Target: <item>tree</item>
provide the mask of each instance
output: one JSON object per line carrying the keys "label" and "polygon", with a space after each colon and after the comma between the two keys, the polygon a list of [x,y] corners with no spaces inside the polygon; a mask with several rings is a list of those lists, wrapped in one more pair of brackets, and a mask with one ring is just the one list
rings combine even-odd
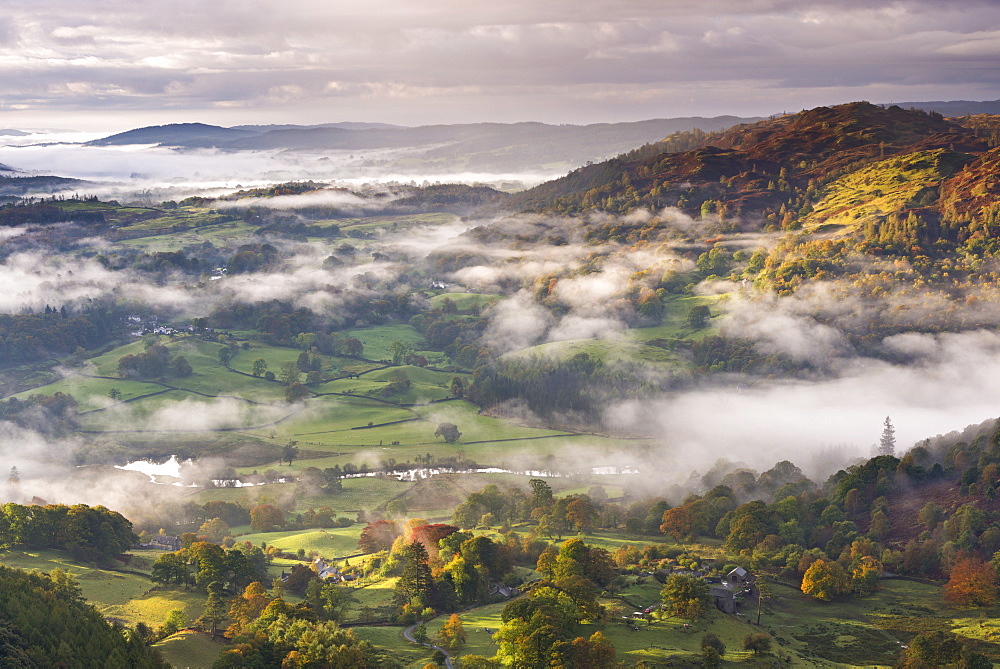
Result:
{"label": "tree", "polygon": [[554,499],[553,493],[550,485],[542,479],[534,478],[529,481],[532,493],[531,503],[532,509],[537,508],[547,509],[552,506]]}
{"label": "tree", "polygon": [[186,627],[187,623],[187,618],[182,609],[171,609],[168,613],[161,629],[162,636],[169,636],[177,632]]}
{"label": "tree", "polygon": [[417,600],[424,604],[428,603],[429,592],[433,581],[429,564],[429,558],[426,550],[420,542],[412,542],[404,548],[402,555],[403,563],[402,572],[396,586],[396,590],[404,601],[411,603]]}
{"label": "tree", "polygon": [[178,553],[165,553],[157,558],[152,567],[150,578],[155,582],[163,584],[184,584],[188,579],[189,575],[187,563]]}
{"label": "tree", "polygon": [[998,589],[996,584],[997,576],[996,572],[990,564],[973,557],[962,557],[954,563],[944,594],[946,601],[953,605],[962,607],[983,606],[991,606],[997,602],[998,594]]}
{"label": "tree", "polygon": [[359,357],[363,354],[364,346],[362,342],[356,338],[350,337],[345,340],[343,345],[345,354],[350,357]]}
{"label": "tree", "polygon": [[668,577],[661,593],[661,599],[673,615],[694,619],[700,618],[706,611],[711,601],[708,585],[702,579],[691,576],[673,574]]}
{"label": "tree", "polygon": [[940,631],[918,633],[910,642],[905,653],[908,660],[918,660],[926,663],[918,666],[926,666],[941,667],[954,664],[960,661],[962,656],[962,644],[954,633]]}
{"label": "tree", "polygon": [[304,385],[298,382],[294,382],[286,386],[284,393],[286,402],[291,403],[301,402],[308,398],[311,394],[310,390]]}
{"label": "tree", "polygon": [[322,584],[319,593],[319,600],[320,606],[317,613],[322,620],[341,621],[349,608],[358,601],[353,594],[353,590],[347,586],[330,583]]}
{"label": "tree", "polygon": [[281,369],[280,380],[287,385],[299,382],[301,376],[301,372],[294,362],[286,362],[282,364]]}
{"label": "tree", "polygon": [[592,530],[598,513],[591,502],[584,498],[578,498],[569,503],[566,507],[566,517],[569,522],[573,523],[577,530],[583,532],[587,532]]}
{"label": "tree", "polygon": [[231,347],[225,344],[218,352],[218,356],[221,363],[227,368],[229,367],[230,363],[235,355],[236,351]]}
{"label": "tree", "polygon": [[409,349],[405,343],[395,340],[390,343],[389,349],[392,359],[393,364],[398,365],[403,362]]}
{"label": "tree", "polygon": [[215,543],[220,543],[226,537],[231,535],[231,527],[224,521],[220,518],[214,518],[202,524],[198,531],[198,535],[207,537],[211,541]]}
{"label": "tree", "polygon": [[687,321],[689,326],[695,329],[702,329],[706,326],[711,316],[710,310],[707,305],[700,305],[691,307],[688,314]]}
{"label": "tree", "polygon": [[210,627],[213,638],[217,636],[218,626],[226,619],[228,608],[227,606],[222,583],[215,581],[208,584],[207,588],[208,592],[208,596],[203,614],[199,619],[200,624]]}
{"label": "tree", "polygon": [[878,446],[877,455],[886,455],[893,456],[895,452],[895,447],[896,443],[895,436],[895,431],[889,416],[885,418],[883,431]]}
{"label": "tree", "polygon": [[120,389],[116,387],[113,387],[109,390],[108,397],[114,401],[120,401],[122,397],[122,393]]}
{"label": "tree", "polygon": [[434,435],[437,437],[442,437],[446,443],[456,443],[462,435],[462,434],[455,425],[449,422],[444,422],[439,424],[435,431]]}
{"label": "tree", "polygon": [[253,361],[252,368],[252,375],[255,377],[262,377],[267,370],[267,364],[266,360],[262,358],[258,358]]}
{"label": "tree", "polygon": [[856,593],[862,595],[866,595],[875,592],[878,588],[878,579],[883,567],[882,563],[876,558],[872,556],[863,556],[857,558],[851,563],[849,571],[851,586],[851,590]]}
{"label": "tree", "polygon": [[193,372],[193,368],[184,356],[178,356],[169,362],[169,369],[171,374],[176,377],[185,377],[190,376]]}
{"label": "tree", "polygon": [[389,549],[392,545],[397,537],[401,536],[402,532],[396,523],[388,520],[381,520],[368,524],[361,532],[358,542],[358,546],[362,553],[373,553]]}
{"label": "tree", "polygon": [[726,647],[724,643],[716,634],[709,632],[704,635],[701,641],[701,648],[703,649],[711,648],[715,650],[720,657],[726,653]]}
{"label": "tree", "polygon": [[447,621],[442,627],[439,633],[442,645],[451,650],[458,650],[464,646],[466,641],[466,633],[458,614],[452,614]]}
{"label": "tree", "polygon": [[850,584],[846,572],[840,564],[834,561],[820,559],[812,563],[803,576],[801,587],[802,592],[823,601],[830,601],[836,596],[849,592]]}
{"label": "tree", "polygon": [[296,441],[289,441],[286,445],[282,447],[282,461],[287,460],[290,467],[292,463],[297,456],[299,452]]}
{"label": "tree", "polygon": [[266,532],[273,531],[279,527],[284,527],[285,523],[285,515],[283,510],[273,505],[267,504],[261,504],[250,509],[250,523],[251,529],[255,532]]}
{"label": "tree", "polygon": [[754,655],[761,654],[766,654],[770,652],[772,640],[770,636],[766,633],[750,633],[745,636],[742,643],[743,650],[752,652]]}

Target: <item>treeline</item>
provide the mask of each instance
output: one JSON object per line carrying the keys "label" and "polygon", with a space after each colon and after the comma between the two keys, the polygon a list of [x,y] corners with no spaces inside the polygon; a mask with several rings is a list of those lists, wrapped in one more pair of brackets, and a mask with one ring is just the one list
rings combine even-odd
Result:
{"label": "treeline", "polygon": [[40,548],[54,548],[68,551],[75,559],[106,564],[125,552],[137,542],[138,538],[132,531],[132,523],[118,513],[101,506],[92,507],[81,504],[71,506],[61,505],[23,505],[8,503],[0,507],[0,548],[7,549],[15,547]]}
{"label": "treeline", "polygon": [[117,373],[120,378],[127,379],[158,378],[168,375],[176,377],[183,377],[190,376],[193,372],[193,368],[184,356],[173,357],[167,347],[159,341],[158,337],[147,337],[143,342],[144,352],[136,354],[128,354],[119,359],[117,365]]}
{"label": "treeline", "polygon": [[253,582],[266,580],[270,559],[260,547],[242,541],[229,549],[208,541],[195,541],[177,551],[160,555],[152,566],[151,579],[162,584],[191,585],[206,589],[214,583],[237,593]]}
{"label": "treeline", "polygon": [[19,203],[0,206],[0,226],[11,227],[33,224],[48,224],[73,221],[72,222],[88,224],[101,224],[105,222],[105,217],[103,211],[66,209],[44,201],[29,203]]}
{"label": "treeline", "polygon": [[34,314],[0,314],[0,365],[20,364],[44,360],[56,355],[65,355],[80,349],[92,349],[105,344],[122,334],[125,322],[125,312],[123,308],[110,305],[91,305],[77,315],[70,315],[65,307],[57,310],[48,307],[44,313]]}
{"label": "treeline", "polygon": [[59,436],[67,434],[78,427],[78,404],[74,396],[68,393],[57,392],[50,396],[39,393],[31,395],[25,401],[15,397],[0,401],[0,420],[7,420],[25,428],[31,429],[46,435],[54,435]]}
{"label": "treeline", "polygon": [[532,411],[542,416],[575,413],[591,419],[597,419],[609,400],[638,397],[645,393],[664,389],[671,379],[658,383],[651,382],[639,365],[624,363],[608,364],[585,353],[579,353],[568,359],[542,358],[525,359],[521,358],[501,359],[477,367],[472,382],[465,391],[465,397],[482,406],[492,406],[516,399],[524,400]]}
{"label": "treeline", "polygon": [[156,650],[147,647],[141,636],[133,631],[110,625],[92,606],[85,603],[79,588],[71,576],[57,569],[48,575],[36,572],[29,573],[0,565],[0,665],[13,668],[44,667],[112,667],[169,668]]}
{"label": "treeline", "polygon": [[409,320],[419,310],[407,293],[393,293],[374,298],[357,294],[344,294],[342,305],[333,317],[321,317],[309,308],[297,307],[286,301],[274,300],[249,303],[239,302],[217,306],[204,320],[198,319],[196,324],[221,329],[252,330],[259,332],[263,341],[273,344],[296,347],[302,346],[300,337],[314,336],[319,352],[329,355],[337,355],[337,331],[363,324],[371,325]]}
{"label": "treeline", "polygon": [[[761,478],[748,471],[733,472],[705,494],[688,496],[681,504],[663,510],[661,531],[683,542],[705,537],[720,539],[729,554],[741,555],[751,569],[801,580],[804,591],[823,599],[855,592],[866,593],[878,583],[871,574],[883,571],[949,581],[945,596],[962,605],[988,605],[998,600],[997,569],[1000,565],[1000,508],[995,502],[1000,484],[1000,432],[993,423],[972,432],[969,440],[921,444],[900,458],[885,454],[838,472],[819,487],[802,477],[775,488],[761,489]],[[950,499],[951,511],[938,503]],[[792,472],[785,463],[785,478]]]}
{"label": "treeline", "polygon": [[147,273],[160,274],[179,272],[191,275],[196,275],[213,270],[221,260],[215,252],[215,248],[211,243],[207,243],[198,249],[208,252],[201,257],[190,255],[185,250],[133,253],[123,250],[119,250],[112,254],[103,254],[96,256],[96,260],[109,270],[118,271],[129,268]]}

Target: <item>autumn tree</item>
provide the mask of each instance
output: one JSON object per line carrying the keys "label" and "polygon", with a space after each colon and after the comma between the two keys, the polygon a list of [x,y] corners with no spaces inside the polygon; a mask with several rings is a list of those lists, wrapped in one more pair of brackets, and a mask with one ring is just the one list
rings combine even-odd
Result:
{"label": "autumn tree", "polygon": [[304,385],[298,382],[294,382],[285,387],[284,394],[286,402],[293,403],[301,402],[308,398],[311,394],[310,390]]}
{"label": "autumn tree", "polygon": [[259,582],[253,582],[246,586],[242,594],[234,598],[228,614],[230,624],[226,632],[227,637],[232,638],[243,633],[250,624],[257,619],[272,600],[267,594],[266,588]]}
{"label": "autumn tree", "polygon": [[452,650],[458,650],[464,646],[467,636],[460,618],[457,614],[452,614],[447,621],[442,627],[439,633],[441,644],[445,647]]}
{"label": "autumn tree", "polygon": [[591,502],[584,498],[578,498],[570,502],[566,507],[566,519],[574,525],[578,531],[585,532],[593,530],[597,515],[597,511]]}
{"label": "autumn tree", "polygon": [[255,532],[269,532],[285,525],[285,515],[283,510],[271,504],[262,504],[254,507],[250,510],[250,527]]}
{"label": "autumn tree", "polygon": [[659,528],[661,532],[672,536],[678,541],[692,541],[697,538],[697,533],[695,527],[695,521],[690,506],[686,505],[664,511],[662,519],[662,523]]}
{"label": "autumn tree", "polygon": [[820,559],[812,563],[803,576],[801,587],[802,592],[823,601],[831,601],[834,597],[849,592],[850,584],[847,574],[841,565],[834,561]]}
{"label": "autumn tree", "polygon": [[392,545],[396,538],[402,535],[402,531],[395,522],[387,520],[380,520],[373,523],[370,523],[361,531],[358,542],[358,546],[362,553],[373,553],[389,549]]}
{"label": "autumn tree", "polygon": [[661,593],[661,600],[666,604],[672,615],[694,619],[700,618],[706,611],[711,601],[708,585],[701,579],[691,576],[674,574],[668,577]]}
{"label": "autumn tree", "polygon": [[872,556],[863,556],[854,560],[849,567],[849,573],[851,586],[851,590],[856,593],[862,595],[870,594],[874,592],[878,589],[878,580],[883,567],[882,563],[876,558]]}
{"label": "autumn tree", "polygon": [[991,565],[973,557],[964,556],[958,559],[953,565],[949,580],[945,587],[944,594],[945,600],[952,605],[963,607],[984,606],[990,606],[997,602],[998,593],[996,572]]}
{"label": "autumn tree", "polygon": [[197,532],[199,536],[203,536],[215,543],[221,543],[224,538],[231,535],[231,529],[229,525],[220,518],[214,518],[202,524]]}

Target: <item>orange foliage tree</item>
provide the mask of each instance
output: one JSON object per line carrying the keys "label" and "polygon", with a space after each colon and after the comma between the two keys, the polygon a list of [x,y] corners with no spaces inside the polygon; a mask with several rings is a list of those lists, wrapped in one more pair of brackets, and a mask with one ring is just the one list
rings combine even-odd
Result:
{"label": "orange foliage tree", "polygon": [[974,557],[960,557],[953,565],[949,581],[945,587],[944,595],[947,602],[957,606],[990,606],[998,601],[997,573],[992,566]]}

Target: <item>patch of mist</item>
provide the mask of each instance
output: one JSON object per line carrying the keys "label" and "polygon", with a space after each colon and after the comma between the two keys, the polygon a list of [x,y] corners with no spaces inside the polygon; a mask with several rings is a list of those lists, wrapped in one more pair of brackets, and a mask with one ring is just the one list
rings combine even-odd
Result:
{"label": "patch of mist", "polygon": [[209,399],[195,399],[165,400],[163,405],[148,413],[141,405],[118,404],[102,412],[101,423],[106,432],[206,432],[268,425],[286,416],[296,408],[290,407],[251,404],[234,398],[220,397]]}
{"label": "patch of mist", "polygon": [[736,458],[759,470],[788,459],[802,468],[811,479],[821,480],[831,472],[829,443],[842,444],[839,467],[854,458],[868,457],[881,432],[882,421],[888,414],[894,422],[900,452],[925,437],[953,430],[955,426],[980,422],[996,415],[1000,391],[1000,334],[981,331],[956,334],[924,335],[910,333],[887,338],[882,344],[895,350],[904,350],[911,358],[906,365],[857,357],[841,363],[834,378],[808,381],[763,381],[749,387],[701,389],[667,396],[625,402],[610,408],[603,417],[607,425],[624,429],[641,424],[660,443],[654,452],[658,461],[683,463],[672,469],[681,472],[707,468],[720,457]]}

